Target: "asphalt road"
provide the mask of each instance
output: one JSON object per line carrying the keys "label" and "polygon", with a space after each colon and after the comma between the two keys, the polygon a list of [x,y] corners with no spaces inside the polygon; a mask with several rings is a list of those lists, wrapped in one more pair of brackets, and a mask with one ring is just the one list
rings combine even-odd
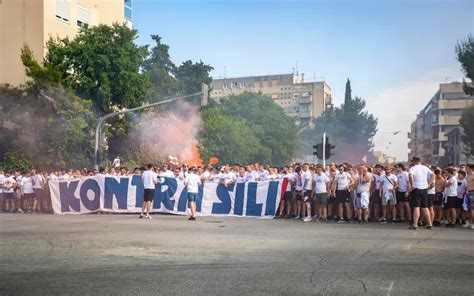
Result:
{"label": "asphalt road", "polygon": [[304,223],[298,221],[216,217],[199,218],[196,222],[187,221],[185,217],[156,215],[150,220],[139,220],[136,215],[83,215],[73,216],[1,214],[0,219],[0,295],[265,295],[474,295],[474,231],[463,229],[442,229],[410,231],[404,225]]}

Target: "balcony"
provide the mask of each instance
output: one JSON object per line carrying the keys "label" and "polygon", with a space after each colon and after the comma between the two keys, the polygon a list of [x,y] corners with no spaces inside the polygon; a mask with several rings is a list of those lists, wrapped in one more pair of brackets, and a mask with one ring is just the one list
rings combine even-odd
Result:
{"label": "balcony", "polygon": [[298,101],[300,105],[301,104],[310,104],[312,101],[312,97],[300,97]]}
{"label": "balcony", "polygon": [[439,116],[439,119],[438,124],[441,125],[457,125],[459,124],[460,116]]}
{"label": "balcony", "polygon": [[468,101],[464,99],[459,99],[461,100],[440,100],[439,103],[439,109],[462,109],[467,107],[471,105],[473,101]]}
{"label": "balcony", "polygon": [[298,115],[300,118],[311,118],[311,112],[299,112]]}

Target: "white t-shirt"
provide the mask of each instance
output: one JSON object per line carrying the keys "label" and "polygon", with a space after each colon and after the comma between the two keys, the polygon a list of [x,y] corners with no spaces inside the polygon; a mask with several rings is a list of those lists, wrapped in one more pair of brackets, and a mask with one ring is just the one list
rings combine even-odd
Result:
{"label": "white t-shirt", "polygon": [[412,176],[413,180],[413,187],[419,189],[427,189],[429,186],[428,182],[432,176],[432,172],[430,171],[428,167],[427,167],[423,165],[419,164],[410,168],[409,173]]}
{"label": "white t-shirt", "polygon": [[236,179],[236,183],[243,183],[247,182],[248,175],[247,173],[243,176],[238,175]]}
{"label": "white t-shirt", "polygon": [[358,176],[357,179],[358,182],[356,192],[359,193],[367,192],[367,194],[370,190],[370,186],[372,177],[370,173],[368,173],[367,176],[370,177],[370,181],[365,183],[360,182],[361,176]]}
{"label": "white t-shirt", "polygon": [[322,173],[321,175],[316,174],[313,179],[314,179],[315,185],[315,192],[316,194],[323,193],[327,193],[327,184],[330,180],[328,176],[326,174]]}
{"label": "white t-shirt", "polygon": [[120,167],[121,161],[119,158],[115,158],[113,162],[115,168],[116,168]]}
{"label": "white t-shirt", "polygon": [[5,179],[5,176],[2,174],[0,174],[0,193],[4,192],[3,191],[3,183]]}
{"label": "white t-shirt", "polygon": [[5,177],[3,184],[3,193],[12,193],[14,192],[14,188],[13,188],[16,183],[15,179],[11,176],[6,178]]}
{"label": "white t-shirt", "polygon": [[220,183],[221,178],[222,174],[220,173],[216,173],[218,174],[213,174],[210,176],[210,180],[215,183]]}
{"label": "white t-shirt", "polygon": [[373,175],[374,183],[375,181],[375,186],[376,190],[379,190],[380,189],[381,179],[385,174],[386,173],[381,173],[380,175],[376,174]]}
{"label": "white t-shirt", "polygon": [[200,174],[201,179],[205,180],[209,180],[209,178],[211,174],[209,171],[206,171],[202,172],[201,176]]}
{"label": "white t-shirt", "polygon": [[156,181],[158,176],[157,175],[156,173],[150,170],[148,170],[144,172],[142,176],[142,181],[145,189],[155,189],[155,185],[154,181]]}
{"label": "white t-shirt", "polygon": [[23,177],[21,183],[21,184],[23,187],[23,189],[24,193],[29,194],[34,193],[33,189],[32,178],[30,177]]}
{"label": "white t-shirt", "polygon": [[190,174],[187,174],[185,181],[187,188],[187,192],[190,193],[198,193],[199,189],[199,185],[203,184],[202,183],[201,180],[199,176],[193,173],[188,173]]}
{"label": "white t-shirt", "polygon": [[162,172],[161,171],[159,176],[162,177],[174,178],[175,177],[173,172],[170,170],[165,170],[167,171]]}
{"label": "white t-shirt", "polygon": [[464,197],[464,194],[467,190],[467,183],[466,179],[462,179],[464,180],[458,180],[457,188],[458,198],[460,198],[460,199]]}
{"label": "white t-shirt", "polygon": [[312,190],[312,175],[310,171],[309,170],[305,172],[303,172],[303,177],[302,175],[303,180],[303,184],[306,183],[306,186],[303,188],[306,190]]}
{"label": "white t-shirt", "polygon": [[457,188],[458,186],[457,179],[453,176],[449,178],[448,181],[450,183],[449,187],[446,188],[446,195],[449,197],[453,197],[458,195]]}
{"label": "white t-shirt", "polygon": [[389,190],[393,189],[396,184],[397,180],[397,178],[394,174],[390,174],[388,175],[384,175],[381,179],[381,183],[384,194],[385,193],[389,192]]}
{"label": "white t-shirt", "polygon": [[41,189],[43,188],[42,185],[44,181],[44,179],[41,174],[37,174],[32,177],[33,187],[35,189]]}
{"label": "white t-shirt", "polygon": [[303,172],[299,173],[295,173],[295,189],[296,191],[300,191],[303,190],[304,183]]}
{"label": "white t-shirt", "polygon": [[350,180],[351,176],[348,172],[344,172],[337,174],[336,177],[335,177],[337,181],[337,190],[346,190],[350,184]]}
{"label": "white t-shirt", "polygon": [[407,192],[409,187],[409,176],[408,172],[404,172],[406,171],[399,173],[397,176],[398,187],[397,191],[402,192]]}
{"label": "white t-shirt", "polygon": [[283,178],[288,180],[288,184],[286,188],[286,192],[290,192],[292,189],[292,182],[296,181],[295,180],[295,174],[293,173],[288,173],[284,175]]}
{"label": "white t-shirt", "polygon": [[233,181],[235,180],[235,176],[233,172],[226,173],[225,172],[221,174],[221,180],[223,180],[225,185],[227,185]]}

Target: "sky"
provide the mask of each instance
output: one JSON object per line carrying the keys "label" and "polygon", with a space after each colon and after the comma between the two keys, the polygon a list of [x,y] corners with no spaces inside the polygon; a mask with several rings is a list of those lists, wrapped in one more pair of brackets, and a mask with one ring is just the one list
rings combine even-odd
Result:
{"label": "sky", "polygon": [[291,73],[295,67],[309,79],[325,80],[331,89],[334,102],[337,106],[343,101],[346,79],[351,79],[352,94],[366,99],[367,109],[379,119],[378,132],[374,139],[375,149],[396,157],[400,160],[407,160],[407,133],[416,115],[436,92],[440,83],[461,81],[464,76],[455,56],[455,43],[474,31],[474,0],[328,0],[324,1],[292,0],[133,0],[133,15],[134,27],[139,33],[138,44],[152,44],[151,34],[160,35],[168,46],[173,60],[177,65],[186,60],[201,61],[214,67],[213,78]]}

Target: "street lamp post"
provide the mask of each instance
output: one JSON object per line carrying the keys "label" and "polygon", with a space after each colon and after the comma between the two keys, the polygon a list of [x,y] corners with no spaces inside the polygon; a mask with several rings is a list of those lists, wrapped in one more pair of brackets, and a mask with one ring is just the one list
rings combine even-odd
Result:
{"label": "street lamp post", "polygon": [[203,95],[204,98],[201,101],[201,105],[207,104],[207,91],[201,91],[201,92],[188,95],[166,100],[159,102],[146,105],[113,113],[107,114],[99,119],[96,129],[95,134],[94,160],[94,166],[97,171],[99,168],[99,142],[101,141],[102,131],[103,126],[107,119],[120,115],[129,113],[144,109],[158,106],[178,101],[199,95]]}

